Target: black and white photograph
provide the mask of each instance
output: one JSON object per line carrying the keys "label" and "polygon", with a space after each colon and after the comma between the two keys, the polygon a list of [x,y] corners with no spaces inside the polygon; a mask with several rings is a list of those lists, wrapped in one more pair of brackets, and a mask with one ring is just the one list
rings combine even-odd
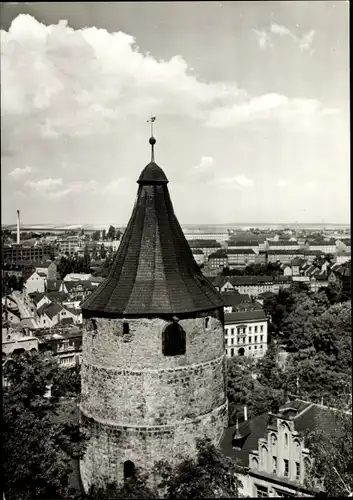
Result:
{"label": "black and white photograph", "polygon": [[337,1],[188,1],[64,2],[1,2],[1,245],[2,345],[2,500],[89,500],[353,497],[350,175],[349,1]]}

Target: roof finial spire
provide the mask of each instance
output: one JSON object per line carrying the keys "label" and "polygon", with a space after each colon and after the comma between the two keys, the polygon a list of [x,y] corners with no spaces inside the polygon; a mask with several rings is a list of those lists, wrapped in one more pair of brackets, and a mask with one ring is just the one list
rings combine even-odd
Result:
{"label": "roof finial spire", "polygon": [[153,136],[153,124],[156,119],[156,117],[153,117],[151,112],[151,118],[146,122],[150,123],[151,129],[151,136],[149,140],[149,142],[151,145],[151,162],[154,162],[154,146],[156,142],[155,138]]}

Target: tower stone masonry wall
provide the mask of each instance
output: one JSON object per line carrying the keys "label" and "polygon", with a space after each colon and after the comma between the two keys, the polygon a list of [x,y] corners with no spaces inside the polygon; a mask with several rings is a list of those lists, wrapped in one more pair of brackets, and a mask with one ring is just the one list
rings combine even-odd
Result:
{"label": "tower stone masonry wall", "polygon": [[[170,322],[162,319],[107,319],[103,318],[85,319],[83,341],[81,419],[83,425],[89,428],[91,435],[85,456],[81,463],[81,477],[86,491],[90,485],[123,480],[123,465],[126,460],[134,461],[135,466],[149,472],[156,461],[166,460],[174,464],[179,454],[182,459],[195,453],[195,441],[197,437],[208,437],[217,445],[227,425],[227,405],[225,387],[225,366],[223,324],[220,320],[211,316],[204,318],[183,319],[178,322],[186,334],[186,351],[184,355],[164,356],[162,350],[163,331]],[[129,334],[123,333],[123,324],[126,320],[129,325]]]}

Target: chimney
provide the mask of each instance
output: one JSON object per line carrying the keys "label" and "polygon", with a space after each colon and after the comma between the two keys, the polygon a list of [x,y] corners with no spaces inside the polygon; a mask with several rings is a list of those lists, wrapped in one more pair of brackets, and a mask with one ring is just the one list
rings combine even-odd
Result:
{"label": "chimney", "polygon": [[17,210],[17,244],[20,244],[20,212],[21,211]]}
{"label": "chimney", "polygon": [[247,406],[244,406],[244,421],[247,421],[248,419],[247,410]]}

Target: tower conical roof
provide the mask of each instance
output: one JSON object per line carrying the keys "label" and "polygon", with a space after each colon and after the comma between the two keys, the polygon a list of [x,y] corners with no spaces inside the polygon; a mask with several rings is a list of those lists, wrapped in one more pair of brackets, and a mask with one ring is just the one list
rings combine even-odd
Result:
{"label": "tower conical roof", "polygon": [[168,180],[160,167],[153,160],[142,172],[138,181],[139,187],[134,209],[107,278],[85,301],[82,306],[83,316],[110,317],[144,317],[170,315],[180,315],[212,310],[223,306],[222,298],[210,282],[204,277],[194,259],[191,250],[175,215],[167,186]]}

